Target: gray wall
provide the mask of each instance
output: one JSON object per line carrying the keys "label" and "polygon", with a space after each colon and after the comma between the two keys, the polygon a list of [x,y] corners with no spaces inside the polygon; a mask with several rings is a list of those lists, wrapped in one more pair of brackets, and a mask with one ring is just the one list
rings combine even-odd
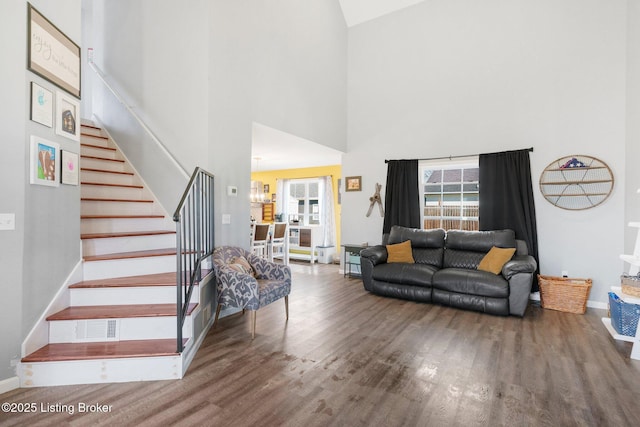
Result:
{"label": "gray wall", "polygon": [[[292,0],[235,2],[194,0],[186,7],[179,1],[148,1],[101,0],[91,2],[94,32],[84,38],[95,46],[95,61],[130,97],[131,103],[176,158],[190,173],[195,166],[201,166],[216,175],[216,244],[248,245],[249,199],[252,122],[258,122],[334,148],[346,149],[346,29],[338,1],[315,0],[302,3]],[[118,141],[158,198],[167,186],[162,180],[167,168],[153,169],[144,166],[150,149],[137,142],[135,128],[109,118],[104,122],[117,127]],[[239,197],[231,198],[226,196],[227,185],[238,186]],[[101,111],[100,100],[94,100],[93,109],[101,118],[111,113]],[[221,213],[231,214],[231,225],[221,225]],[[164,207],[171,211],[171,203]]]}
{"label": "gray wall", "polygon": [[[15,371],[11,364],[11,359],[19,359],[22,341],[80,259],[79,228],[79,187],[62,185],[57,188],[43,187],[29,184],[29,135],[37,135],[60,144],[61,149],[79,152],[78,143],[56,135],[54,130],[29,120],[30,81],[34,81],[54,92],[58,89],[52,84],[26,70],[27,2],[22,0],[3,1],[0,7],[3,23],[0,30],[3,58],[0,76],[3,83],[3,102],[0,109],[3,149],[0,172],[2,191],[0,202],[0,213],[16,213],[16,231],[0,231],[0,271],[2,295],[0,306],[1,339],[0,354],[0,381],[15,376]],[[40,0],[31,2],[35,7],[76,43],[80,44],[80,0],[63,0],[53,3]]]}
{"label": "gray wall", "polygon": [[[343,158],[343,175],[362,175],[364,192],[343,193],[343,241],[380,243],[383,220],[377,216],[364,217],[375,182],[386,183],[385,159],[418,158],[473,154],[531,147],[532,176],[536,201],[542,274],[558,275],[566,269],[572,277],[592,277],[595,283],[589,299],[605,303],[609,286],[617,281],[623,266],[618,257],[624,248],[626,154],[633,142],[626,140],[627,2],[623,0],[603,1],[587,0],[521,0],[494,2],[431,0],[349,29],[348,152]],[[603,205],[583,211],[567,211],[554,207],[541,196],[537,184],[542,170],[555,159],[572,154],[592,155],[605,161],[613,171],[616,181],[613,193]]]}
{"label": "gray wall", "polygon": [[[302,2],[293,0],[253,1],[213,1],[210,8],[209,61],[210,90],[209,129],[209,165],[217,176],[216,236],[218,244],[248,245],[248,237],[252,122],[257,122],[336,149],[346,150],[346,71],[347,67],[346,26],[337,0],[310,0]],[[226,197],[227,185],[238,186],[238,197]],[[221,225],[221,213],[231,214],[231,225]]]}
{"label": "gray wall", "polygon": [[[625,196],[626,200],[625,213],[625,223],[632,221],[636,222],[640,221],[640,195],[638,191],[640,187],[640,169],[637,164],[640,159],[640,35],[640,0],[629,0],[627,15],[627,90],[627,108],[626,163],[626,173],[624,177],[626,184]],[[633,253],[635,242],[638,235],[638,229],[626,227],[625,232],[625,254]],[[628,264],[624,269],[628,271]]]}

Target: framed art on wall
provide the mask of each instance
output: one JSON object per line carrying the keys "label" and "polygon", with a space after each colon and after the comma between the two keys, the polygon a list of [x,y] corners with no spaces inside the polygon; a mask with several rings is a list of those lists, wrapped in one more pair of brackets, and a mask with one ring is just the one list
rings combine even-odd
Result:
{"label": "framed art on wall", "polygon": [[31,100],[30,119],[48,127],[53,127],[53,93],[34,82],[31,82]]}
{"label": "framed art on wall", "polygon": [[28,4],[28,44],[27,69],[37,74],[68,92],[75,97],[80,98],[81,92],[81,48],[69,38],[30,4]]}
{"label": "framed art on wall", "polygon": [[30,138],[31,143],[30,158],[30,183],[32,184],[59,187],[59,165],[58,167],[60,149],[58,144],[33,135]]}
{"label": "framed art on wall", "polygon": [[350,177],[346,177],[345,180],[345,191],[361,191],[362,187],[361,180],[361,176],[354,176]]}
{"label": "framed art on wall", "polygon": [[73,185],[77,186],[79,183],[79,157],[77,153],[65,150],[61,150],[61,184]]}
{"label": "framed art on wall", "polygon": [[79,115],[80,105],[78,101],[72,97],[67,95],[63,92],[57,90],[56,97],[56,134],[69,138],[76,141],[80,141],[80,136]]}

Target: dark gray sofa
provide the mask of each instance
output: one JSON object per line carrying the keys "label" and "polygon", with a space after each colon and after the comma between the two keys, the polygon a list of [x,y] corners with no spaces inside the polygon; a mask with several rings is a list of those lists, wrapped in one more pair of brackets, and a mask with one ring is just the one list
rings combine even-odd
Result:
{"label": "dark gray sofa", "polygon": [[[390,232],[387,244],[401,243],[410,240],[415,263],[387,263],[387,250],[385,245],[372,246],[361,251],[361,267],[363,283],[366,290],[374,294],[423,302],[429,302],[498,315],[508,315],[523,316],[527,307],[533,279],[537,265],[535,259],[527,254],[526,243],[515,239],[515,233],[511,230],[479,231],[465,231],[423,230],[394,226]],[[503,248],[517,248],[514,257],[504,265],[500,274],[477,270],[479,263],[492,246]]]}

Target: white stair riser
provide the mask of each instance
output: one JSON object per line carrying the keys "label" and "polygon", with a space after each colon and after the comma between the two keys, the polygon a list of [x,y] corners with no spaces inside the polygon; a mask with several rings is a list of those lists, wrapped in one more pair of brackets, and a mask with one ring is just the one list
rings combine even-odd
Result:
{"label": "white stair riser", "polygon": [[119,187],[92,185],[81,185],[81,197],[86,198],[107,198],[112,199],[116,198],[123,199],[140,199],[149,197],[147,192],[139,188]]}
{"label": "white stair riser", "polygon": [[83,200],[81,203],[81,215],[150,215],[163,214],[161,208],[152,202],[127,202],[105,201],[93,201]]}
{"label": "white stair riser", "polygon": [[139,181],[132,175],[109,173],[90,171],[81,170],[80,177],[82,182],[89,182],[104,183],[122,185],[140,185]]}
{"label": "white stair riser", "polygon": [[97,169],[114,171],[119,172],[130,171],[125,167],[125,163],[120,161],[113,161],[100,159],[96,159],[88,157],[82,157],[81,160],[81,167]]}
{"label": "white stair riser", "polygon": [[83,266],[84,280],[92,280],[139,275],[169,272],[176,271],[176,257],[175,256],[163,256],[127,259],[83,262]]}
{"label": "white stair riser", "polygon": [[82,135],[81,139],[82,143],[87,144],[100,146],[105,147],[113,147],[113,143],[112,145],[109,140],[104,138],[99,135],[94,136],[88,135]]}
{"label": "white stair riser", "polygon": [[182,378],[182,359],[180,355],[175,356],[153,357],[90,360],[36,363],[21,363],[19,367],[21,383],[20,387],[35,387],[80,384],[88,384],[176,379]]}
{"label": "white stair riser", "polygon": [[110,238],[86,239],[82,239],[83,256],[102,255],[111,253],[128,252],[176,247],[176,234],[168,234],[141,236]]}
{"label": "white stair riser", "polygon": [[[85,145],[86,146],[81,146],[81,154],[83,155],[113,159],[119,159],[117,152],[113,150],[107,150],[93,147],[89,147]],[[90,145],[96,145],[95,143]]]}
{"label": "white stair riser", "polygon": [[125,232],[130,231],[145,231],[175,229],[175,224],[169,218],[139,218],[135,219],[129,218],[120,218],[118,219],[83,219],[81,222],[81,233],[86,234],[91,233]]}
{"label": "white stair riser", "polygon": [[101,129],[97,129],[92,127],[85,126],[81,126],[81,131],[82,137],[89,135],[105,136],[102,131]]}
{"label": "white stair riser", "polygon": [[[176,316],[162,316],[158,317],[145,317],[116,319],[119,324],[119,334],[115,341],[154,339],[165,339],[176,338],[176,327],[177,321]],[[49,321],[49,343],[62,343],[87,342],[77,338],[77,326],[80,321],[75,320]],[[191,316],[188,316],[183,327],[183,338],[190,338],[192,335],[192,321]],[[94,342],[101,341],[108,341],[105,339],[95,339]]]}
{"label": "white stair riser", "polygon": [[[70,291],[70,306],[76,306],[120,305],[135,304],[167,304],[176,302],[176,286],[139,286],[137,287],[90,288],[72,288]],[[199,303],[199,288],[196,284],[192,292],[191,303]]]}

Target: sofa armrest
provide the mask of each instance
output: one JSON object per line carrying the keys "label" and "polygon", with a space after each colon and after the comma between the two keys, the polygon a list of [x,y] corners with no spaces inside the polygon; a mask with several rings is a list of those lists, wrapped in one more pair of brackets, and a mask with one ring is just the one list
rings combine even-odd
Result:
{"label": "sofa armrest", "polygon": [[537,263],[533,257],[529,255],[516,255],[502,267],[502,275],[509,281],[513,275],[520,273],[534,273],[537,267]]}
{"label": "sofa armrest", "polygon": [[363,249],[360,253],[360,257],[368,259],[372,264],[374,266],[379,264],[386,263],[388,255],[386,247],[381,245],[377,245]]}
{"label": "sofa armrest", "polygon": [[537,264],[534,258],[528,255],[520,255],[515,257],[503,266],[502,274],[509,282],[509,310],[511,315],[523,317],[528,304],[534,275],[537,268]]}

